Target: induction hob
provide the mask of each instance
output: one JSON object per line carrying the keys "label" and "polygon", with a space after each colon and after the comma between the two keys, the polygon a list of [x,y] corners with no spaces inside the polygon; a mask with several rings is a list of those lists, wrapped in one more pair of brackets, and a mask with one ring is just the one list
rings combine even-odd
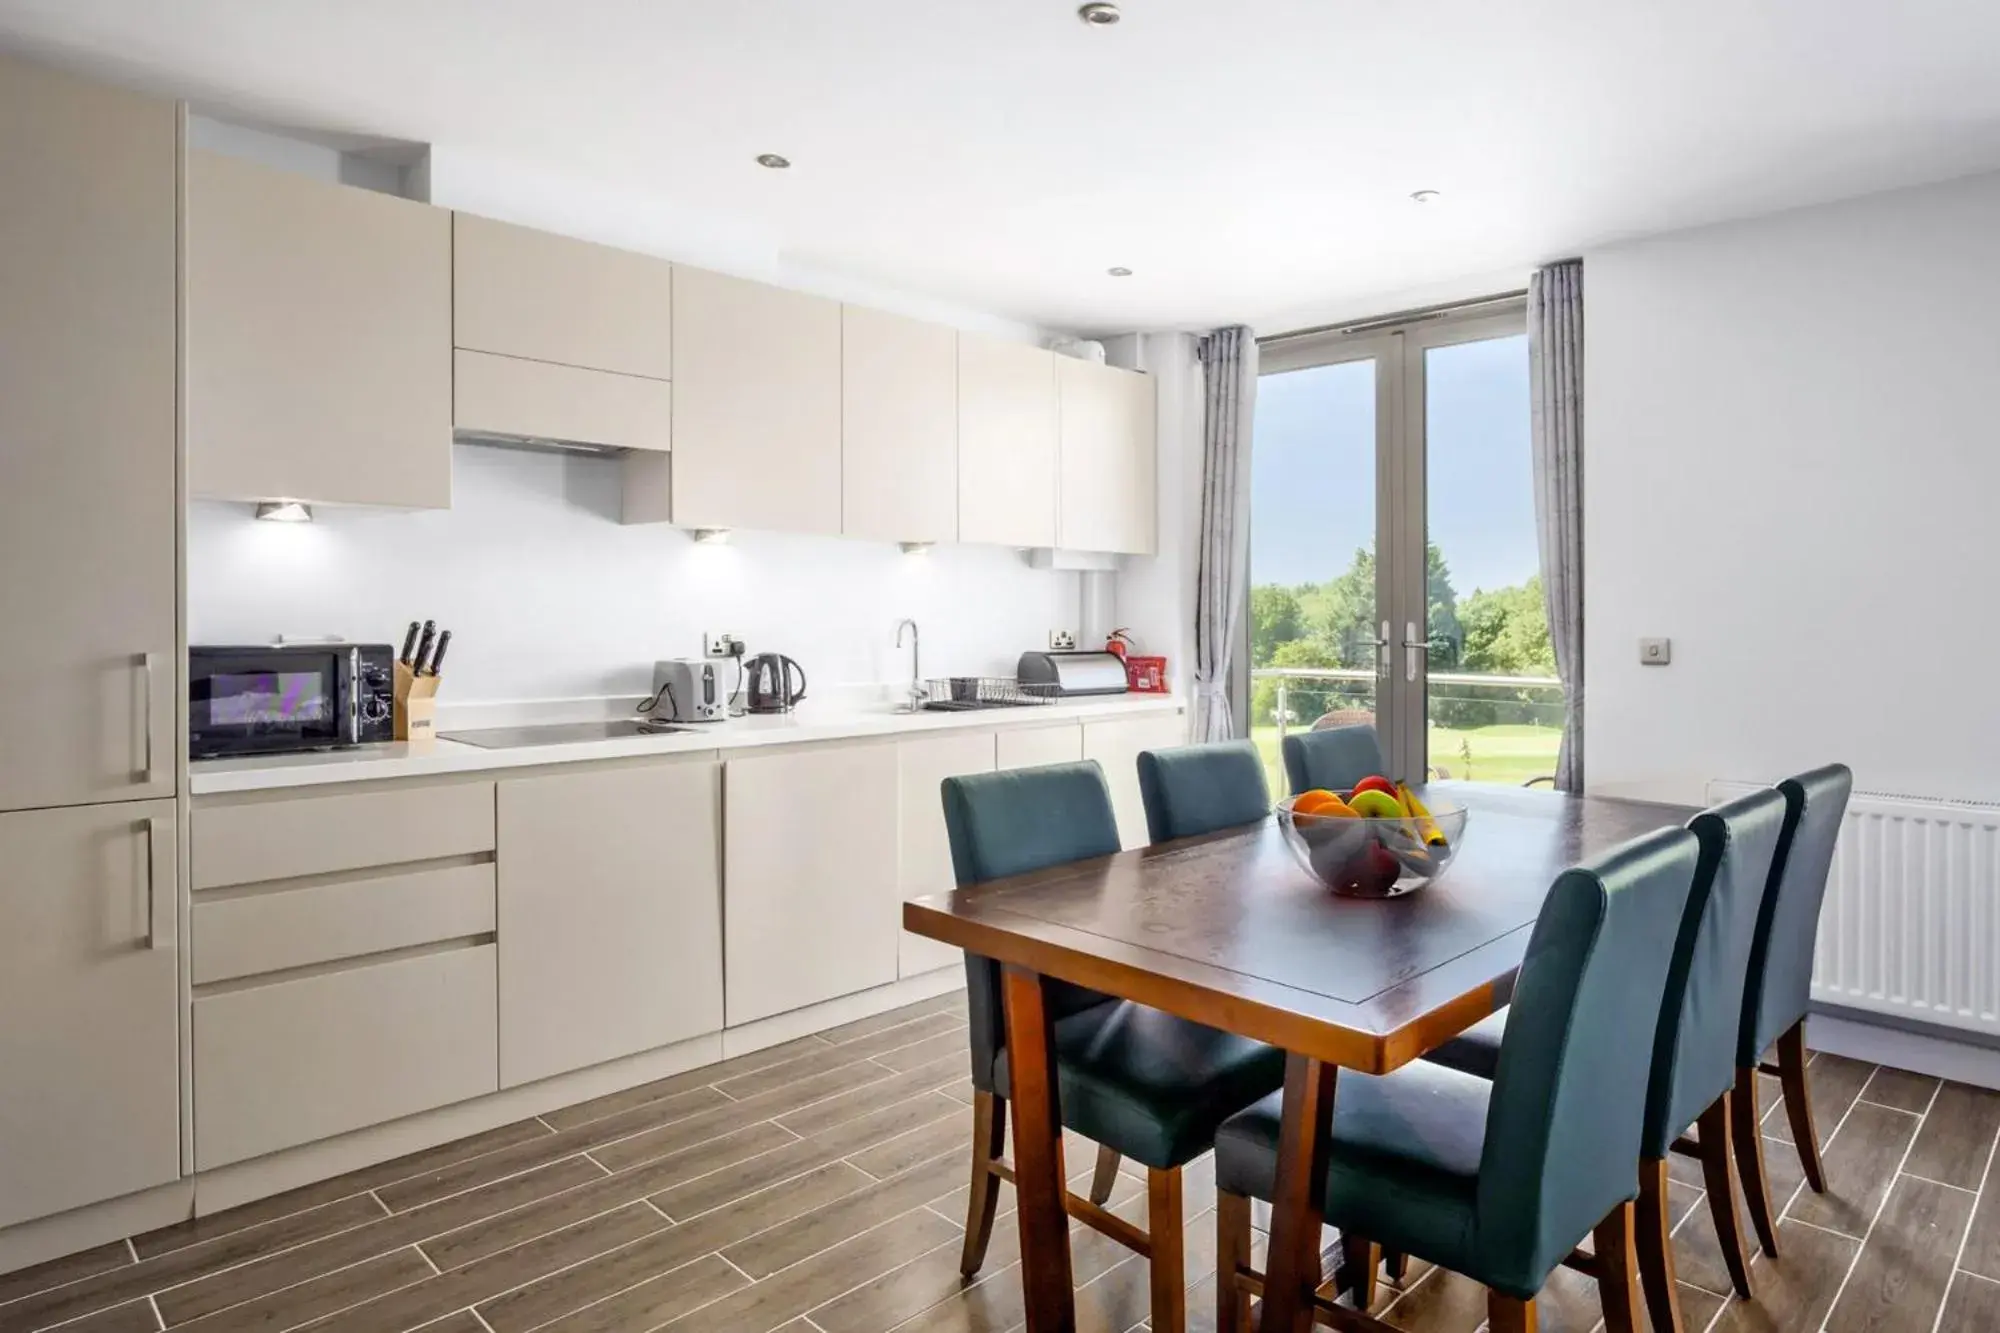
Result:
{"label": "induction hob", "polygon": [[688,732],[696,728],[632,719],[473,729],[438,733],[441,739],[486,749],[501,749],[570,744]]}

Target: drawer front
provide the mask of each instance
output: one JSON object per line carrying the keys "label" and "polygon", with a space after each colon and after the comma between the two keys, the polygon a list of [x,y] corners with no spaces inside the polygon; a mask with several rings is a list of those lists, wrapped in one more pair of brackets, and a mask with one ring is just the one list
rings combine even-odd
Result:
{"label": "drawer front", "polygon": [[669,450],[671,441],[672,386],[666,381],[464,350],[455,353],[454,426],[456,430],[535,437],[656,451]]}
{"label": "drawer front", "polygon": [[199,890],[492,851],[494,847],[494,785],[490,782],[466,783],[212,805],[197,803],[192,816],[193,888]]}
{"label": "drawer front", "polygon": [[997,764],[1001,771],[1081,760],[1083,756],[1083,730],[1076,722],[1057,726],[1001,729],[997,736]]}
{"label": "drawer front", "polygon": [[192,919],[192,983],[201,985],[431,943],[493,933],[496,921],[495,870],[491,862],[267,890],[217,901],[195,900]]}
{"label": "drawer front", "polygon": [[193,1003],[196,1167],[205,1170],[497,1091],[496,948],[484,945],[402,958],[294,980],[197,997]]}

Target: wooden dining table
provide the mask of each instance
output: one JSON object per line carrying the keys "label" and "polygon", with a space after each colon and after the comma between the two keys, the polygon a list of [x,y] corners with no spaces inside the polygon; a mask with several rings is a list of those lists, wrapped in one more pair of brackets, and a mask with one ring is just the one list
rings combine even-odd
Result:
{"label": "wooden dining table", "polygon": [[1460,783],[1435,783],[1422,790],[1427,803],[1470,811],[1456,857],[1439,879],[1415,892],[1387,900],[1335,897],[1305,872],[1287,848],[1275,820],[972,885],[904,904],[904,929],[1000,962],[1012,1073],[1015,1175],[1027,1327],[1033,1333],[1070,1333],[1074,1322],[1059,1095],[1042,980],[1055,978],[1272,1044],[1288,1052],[1261,1329],[1308,1333],[1317,1282],[1327,1142],[1339,1068],[1385,1074],[1419,1057],[1506,1004],[1546,892],[1559,871],[1652,830],[1684,824],[1696,811],[1680,806]]}

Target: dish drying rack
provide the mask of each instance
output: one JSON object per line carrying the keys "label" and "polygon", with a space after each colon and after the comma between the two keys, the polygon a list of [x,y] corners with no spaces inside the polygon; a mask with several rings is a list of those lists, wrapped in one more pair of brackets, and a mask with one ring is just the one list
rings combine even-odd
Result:
{"label": "dish drying rack", "polygon": [[927,699],[922,708],[932,711],[958,711],[1052,704],[1060,698],[1060,687],[1054,684],[1023,684],[1012,677],[960,677],[930,679],[926,683]]}

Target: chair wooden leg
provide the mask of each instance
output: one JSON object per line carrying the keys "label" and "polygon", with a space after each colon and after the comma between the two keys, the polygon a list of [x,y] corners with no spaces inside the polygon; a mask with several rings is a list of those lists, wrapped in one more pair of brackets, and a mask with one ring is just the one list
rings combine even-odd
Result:
{"label": "chair wooden leg", "polygon": [[1252,1227],[1250,1201],[1247,1197],[1218,1191],[1216,1208],[1218,1234],[1217,1257],[1217,1300],[1216,1333],[1251,1333],[1249,1292],[1239,1284],[1238,1275],[1251,1266]]}
{"label": "chair wooden leg", "polygon": [[1181,1170],[1148,1168],[1148,1237],[1150,1242],[1151,1328],[1158,1333],[1184,1333],[1186,1322],[1186,1288]]}
{"label": "chair wooden leg", "polygon": [[1748,1256],[1737,1209],[1737,1188],[1734,1156],[1729,1148],[1731,1093],[1725,1092],[1697,1120],[1698,1142],[1709,1204],[1726,1267],[1737,1294],[1747,1300],[1752,1296]]}
{"label": "chair wooden leg", "polygon": [[1004,1154],[1006,1142],[1006,1102],[992,1093],[976,1092],[974,1096],[974,1121],[970,1193],[961,1263],[961,1273],[969,1277],[977,1273],[982,1265],[991,1236],[997,1211],[1000,1180],[992,1168]]}
{"label": "chair wooden leg", "polygon": [[1768,1173],[1765,1161],[1758,1090],[1758,1071],[1753,1067],[1739,1068],[1731,1104],[1732,1135],[1738,1170],[1753,1225],[1763,1252],[1772,1259],[1779,1255]]}
{"label": "chair wooden leg", "polygon": [[1383,1254],[1383,1264],[1386,1275],[1394,1282],[1400,1285],[1406,1279],[1408,1270],[1407,1255],[1399,1251],[1385,1250]]}
{"label": "chair wooden leg", "polygon": [[1115,1186],[1122,1155],[1108,1147],[1099,1144],[1093,1176],[1089,1191],[1089,1200],[1101,1206],[1107,1203]]}
{"label": "chair wooden leg", "polygon": [[1380,1261],[1380,1248],[1377,1243],[1344,1231],[1341,1235],[1343,1258],[1342,1286],[1351,1294],[1355,1308],[1365,1312],[1371,1308],[1375,1300],[1378,1268]]}
{"label": "chair wooden leg", "polygon": [[[1605,1323],[1605,1333],[1635,1333],[1639,1325],[1639,1287],[1634,1204],[1627,1202],[1617,1206],[1593,1231],[1593,1248],[1598,1267],[1597,1278]],[[1667,1333],[1655,1324],[1653,1333]],[[1498,1333],[1501,1327],[1496,1319],[1493,1330]]]}
{"label": "chair wooden leg", "polygon": [[1817,1193],[1825,1193],[1826,1185],[1807,1081],[1804,1039],[1804,1018],[1779,1037],[1777,1044],[1778,1063],[1786,1111],[1808,1185]]}
{"label": "chair wooden leg", "polygon": [[1640,1196],[1635,1210],[1637,1263],[1653,1333],[1685,1333],[1677,1296],[1675,1263],[1670,1235],[1672,1222],[1668,1190],[1668,1165],[1666,1159],[1646,1159],[1640,1163]]}
{"label": "chair wooden leg", "polygon": [[1536,1304],[1533,1299],[1524,1300],[1488,1289],[1488,1333],[1536,1333],[1538,1326]]}

